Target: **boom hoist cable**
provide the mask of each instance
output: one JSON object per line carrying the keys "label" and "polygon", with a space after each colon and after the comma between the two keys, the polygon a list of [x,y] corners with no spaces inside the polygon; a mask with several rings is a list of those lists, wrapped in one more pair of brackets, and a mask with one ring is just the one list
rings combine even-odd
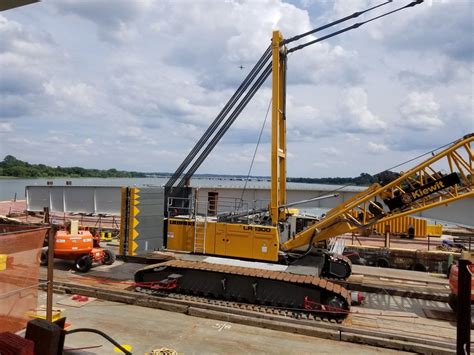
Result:
{"label": "boom hoist cable", "polygon": [[[182,178],[178,184],[178,187],[184,187],[189,178],[193,175],[230,127],[238,116],[241,113],[255,93],[263,84],[271,73],[271,63],[265,67],[271,56],[271,49],[269,46],[260,59],[246,78],[213,122],[164,187],[171,188],[193,160],[197,157],[195,161]],[[370,19],[353,25],[317,39],[292,48],[287,51],[287,54],[299,50],[337,35],[359,27],[367,23],[421,3],[424,0],[416,0],[404,6]],[[387,1],[363,11],[357,12],[328,24],[291,38],[282,43],[284,44],[293,42],[314,33],[357,17],[363,14],[392,2],[393,1]],[[236,104],[248,88],[247,94],[241,100],[237,106],[227,119],[219,130],[215,133],[219,126]],[[214,136],[198,157],[196,156],[215,132]],[[262,74],[257,78],[258,73]],[[253,81],[254,83],[250,88]]]}
{"label": "boom hoist cable", "polygon": [[173,175],[165,185],[167,187],[173,186],[174,184],[189,164],[195,157],[196,155],[202,148],[206,142],[215,131],[225,117],[248,87],[250,83],[254,80],[256,76],[261,70],[264,64],[267,63],[271,56],[271,50],[269,46],[267,49],[248,75],[212,123],[181,164]]}
{"label": "boom hoist cable", "polygon": [[[181,175],[185,169],[195,157],[196,155],[202,148],[206,142],[212,135],[227,114],[232,108],[250,84],[261,69],[263,64],[269,60],[271,56],[271,49],[269,46],[253,69],[226,105],[189,154],[167,183],[165,187],[171,187]],[[355,14],[352,15],[319,28],[303,34],[297,38],[294,36],[295,40],[303,37],[311,33],[330,27],[347,20],[356,17]],[[192,169],[190,170],[181,181],[178,186],[180,187],[184,186],[187,180],[194,172],[191,173]],[[378,7],[377,6],[363,12],[359,12],[357,16]],[[242,108],[239,113],[244,109]],[[212,150],[215,145],[210,149]]]}
{"label": "boom hoist cable", "polygon": [[260,143],[266,123],[271,106],[272,100],[270,100],[262,126],[259,135],[256,146],[254,152],[245,181],[244,187],[243,187],[239,203],[239,209],[243,204],[243,200],[244,194],[246,190],[247,184],[249,180],[251,172],[256,156]]}
{"label": "boom hoist cable", "polygon": [[[387,172],[392,172],[392,170],[400,167],[407,164],[429,155],[434,156],[439,151],[449,146],[453,145],[461,139],[458,139],[438,147],[414,157],[383,170],[377,173],[370,175],[373,177],[377,177]],[[339,187],[328,192],[328,194],[333,194],[344,189],[354,185],[346,184]],[[383,187],[386,183],[379,182]],[[466,138],[470,135],[467,135],[463,138]],[[318,195],[313,198],[319,197]]]}
{"label": "boom hoist cable", "polygon": [[242,100],[234,111],[212,139],[208,145],[204,150],[179,183],[177,187],[183,187],[188,179],[192,176],[212,150],[217,144],[233,123],[243,110],[254,95],[263,84],[271,73],[272,71],[270,62],[264,71],[255,83]]}
{"label": "boom hoist cable", "polygon": [[351,30],[359,28],[363,25],[376,20],[410,7],[413,7],[419,4],[423,3],[424,0],[416,0],[406,5],[393,10],[365,21],[353,24],[353,25],[337,31],[309,42],[299,45],[288,50],[288,54],[304,48],[311,45],[325,40]]}
{"label": "boom hoist cable", "polygon": [[[271,48],[269,46],[252,70],[245,79],[234,94],[202,136],[166,184],[165,187],[172,187],[187,167],[206,143],[215,131],[225,117],[239,99],[243,93],[261,70],[264,64],[267,63],[271,56]],[[318,29],[311,31],[311,33],[321,30],[355,17],[355,14],[326,25]],[[303,37],[310,33],[306,33],[297,38],[294,36],[295,40]],[[358,14],[364,13],[374,8],[372,8]]]}
{"label": "boom hoist cable", "polygon": [[390,0],[383,3],[374,6],[363,11],[356,12],[351,15],[345,17],[328,24],[319,27],[304,33],[287,39],[282,41],[283,46],[284,45],[298,40],[312,34],[330,27],[354,18],[356,18],[361,15],[370,11],[388,4],[392,2],[394,0]]}

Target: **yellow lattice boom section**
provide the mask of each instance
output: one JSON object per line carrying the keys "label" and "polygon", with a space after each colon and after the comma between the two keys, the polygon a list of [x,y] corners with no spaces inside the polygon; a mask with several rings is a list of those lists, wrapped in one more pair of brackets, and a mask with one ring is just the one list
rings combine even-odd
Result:
{"label": "yellow lattice boom section", "polygon": [[290,250],[301,246],[320,241],[342,234],[374,226],[377,222],[384,224],[389,221],[435,207],[448,204],[461,199],[474,197],[474,178],[473,169],[474,153],[472,146],[474,139],[474,134],[469,134],[451,144],[438,153],[432,153],[432,156],[414,167],[404,172],[400,172],[399,177],[383,185],[376,183],[328,212],[325,218],[299,233],[293,238],[282,244],[281,249]]}

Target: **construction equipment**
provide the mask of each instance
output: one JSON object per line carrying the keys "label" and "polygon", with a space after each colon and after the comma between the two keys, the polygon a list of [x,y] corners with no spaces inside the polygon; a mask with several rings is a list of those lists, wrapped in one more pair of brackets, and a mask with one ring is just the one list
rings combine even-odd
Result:
{"label": "construction equipment", "polygon": [[[471,146],[474,136],[466,136],[391,181],[373,185],[327,213],[322,219],[300,215],[291,210],[286,200],[286,112],[285,101],[287,57],[289,53],[358,27],[372,19],[348,27],[304,44],[288,49],[287,45],[310,34],[360,15],[390,2],[382,4],[295,37],[285,40],[279,31],[273,31],[272,43],[233,96],[170,179],[166,185],[167,213],[166,244],[168,249],[194,253],[285,264],[310,269],[309,274],[300,275],[267,268],[262,263],[242,265],[237,261],[224,265],[182,260],[153,265],[138,271],[134,277],[141,290],[168,291],[209,295],[213,297],[265,304],[321,313],[331,317],[344,317],[349,311],[351,297],[344,288],[318,277],[345,279],[351,274],[351,261],[341,255],[330,254],[325,250],[315,250],[313,246],[335,236],[373,226],[376,222],[383,222],[468,197],[473,197],[473,164],[474,156]],[[271,198],[268,208],[227,213],[215,216],[199,213],[198,204],[187,186],[190,178],[266,79],[272,72],[272,138],[271,161]],[[417,5],[423,1],[414,1],[388,14]],[[217,132],[218,127],[236,104],[237,106]],[[172,187],[179,177],[183,177],[176,187]],[[217,210],[217,201],[213,201],[213,210]],[[194,162],[186,173],[182,175],[195,158]],[[209,144],[197,155],[209,139]],[[449,169],[449,173],[441,173],[445,169]]]}
{"label": "construction equipment", "polygon": [[[186,293],[206,294],[214,297],[269,304],[296,309],[303,309],[330,314],[332,318],[344,316],[349,308],[351,296],[338,286],[318,277],[341,279],[349,278],[351,271],[351,263],[346,257],[335,255],[321,249],[312,250],[315,244],[336,236],[371,227],[376,223],[384,222],[431,208],[448,204],[461,199],[474,197],[474,152],[472,148],[474,133],[455,142],[385,185],[376,183],[330,211],[320,220],[290,213],[286,208],[278,209],[279,216],[274,226],[271,211],[261,212],[245,216],[240,214],[229,223],[201,216],[176,216],[168,219],[168,249],[196,252],[195,245],[205,245],[203,253],[252,260],[279,262],[313,268],[312,275],[296,275],[289,272],[278,272],[261,269],[261,265],[249,269],[231,265],[213,265],[206,262],[173,261],[148,267],[137,272],[134,280],[143,287],[154,290],[170,290]],[[196,228],[203,229],[204,224],[205,240],[196,239]],[[449,170],[443,173],[437,168],[444,164]],[[259,224],[248,223],[249,220],[263,222]]]}
{"label": "construction equipment", "polygon": [[[98,263],[107,265],[111,265],[115,262],[116,256],[112,250],[106,249],[100,247],[100,234],[93,235],[87,230],[79,230],[78,221],[73,220],[70,224],[69,230],[58,230],[55,235],[54,252],[54,257],[59,259],[70,260],[74,260],[74,266],[77,271],[82,272],[88,272],[94,263]],[[47,265],[48,261],[48,247],[42,249],[40,260],[41,265]]]}

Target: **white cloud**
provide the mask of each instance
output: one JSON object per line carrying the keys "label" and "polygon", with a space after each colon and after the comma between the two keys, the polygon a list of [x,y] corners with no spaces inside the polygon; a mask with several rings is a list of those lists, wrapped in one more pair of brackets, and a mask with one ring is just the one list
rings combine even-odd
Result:
{"label": "white cloud", "polygon": [[[392,43],[392,50],[418,51],[428,53],[427,58],[447,58],[455,61],[456,65],[468,65],[474,59],[474,42],[471,35],[473,28],[472,14],[473,8],[473,3],[469,0],[455,0],[453,1],[434,1],[430,7],[418,6],[416,10],[407,12],[396,21],[387,22],[389,27],[386,38],[384,39],[385,43]],[[406,30],[408,24],[410,24],[410,30]]]}
{"label": "white cloud", "polygon": [[[92,0],[53,0],[2,14],[0,18],[0,66],[2,70],[0,76],[0,121],[2,125],[2,150],[31,162],[86,166],[148,171],[174,171],[226,103],[267,46],[273,29],[280,29],[286,38],[375,4],[375,0],[336,1],[294,0],[289,3],[278,0],[206,1],[190,2],[160,1]],[[382,163],[395,162],[432,148],[433,141],[447,143],[473,130],[471,5],[466,1],[454,1],[447,4],[436,1],[430,6],[420,5],[294,53],[288,57],[287,114],[288,167],[290,176],[357,176],[361,171],[376,172],[384,168]],[[200,172],[246,174],[271,96],[268,80],[206,161]],[[269,115],[252,174],[269,175]],[[337,156],[337,164],[319,160],[315,154]],[[49,135],[57,138],[58,148],[52,149]],[[328,30],[306,38],[310,40],[334,31]],[[395,1],[384,8],[389,10],[398,6]],[[378,155],[375,163],[372,158],[375,151]],[[108,157],[106,163],[99,155]]]}
{"label": "white cloud", "polygon": [[367,149],[370,153],[379,154],[387,151],[388,149],[387,145],[386,145],[382,143],[378,143],[370,142],[370,140],[367,144]]}
{"label": "white cloud", "polygon": [[441,127],[445,124],[438,116],[440,106],[435,99],[433,93],[428,92],[424,93],[420,92],[411,92],[405,99],[400,106],[399,110],[401,114],[399,124],[408,128],[411,128],[425,130],[429,130]]}
{"label": "white cloud", "polygon": [[119,131],[118,134],[123,137],[139,137],[143,135],[143,130],[139,127],[126,127],[126,129],[122,130]]}
{"label": "white cloud", "polygon": [[0,122],[0,133],[12,132],[11,131],[13,130],[10,122]]}
{"label": "white cloud", "polygon": [[23,117],[34,112],[38,114],[49,103],[44,98],[44,85],[62,54],[54,43],[51,37],[46,31],[38,30],[34,31],[28,26],[0,15],[0,66],[1,70],[0,81],[0,117],[10,119]]}
{"label": "white cloud", "polygon": [[12,21],[0,14],[0,53],[4,54],[9,52],[18,54],[19,56],[31,58],[35,57],[39,59],[40,58],[51,54],[53,49],[53,43],[51,42],[51,38],[47,33],[41,32],[33,32],[26,30],[22,24],[15,21]]}
{"label": "white cloud", "polygon": [[132,1],[124,0],[116,0],[112,3],[106,0],[59,0],[54,4],[60,13],[74,15],[92,22],[97,26],[98,35],[101,40],[114,44],[123,44],[130,43],[138,37],[137,22],[151,6],[151,1],[147,0],[136,0]]}
{"label": "white cloud", "polygon": [[342,155],[341,151],[333,147],[323,147],[322,149],[321,147],[321,152],[330,157],[337,157]]}
{"label": "white cloud", "polygon": [[318,168],[328,168],[329,166],[330,165],[324,162],[319,161],[317,162],[313,162],[312,165],[313,167]]}
{"label": "white cloud", "polygon": [[357,87],[348,89],[344,93],[345,99],[342,104],[342,107],[339,114],[346,129],[350,131],[351,130],[357,132],[378,132],[385,129],[387,126],[386,122],[385,122],[376,115],[372,113],[368,106],[368,94],[363,88]]}
{"label": "white cloud", "polygon": [[474,95],[472,92],[471,94],[463,95],[464,94],[454,96],[454,102],[456,106],[460,106],[468,114],[470,108],[472,110],[473,105],[474,107]]}
{"label": "white cloud", "polygon": [[49,95],[59,111],[70,114],[73,111],[79,112],[81,115],[94,114],[99,114],[101,105],[100,101],[101,95],[97,89],[86,83],[81,82],[71,83],[61,83],[54,81],[49,81],[44,84],[44,88],[47,95]]}

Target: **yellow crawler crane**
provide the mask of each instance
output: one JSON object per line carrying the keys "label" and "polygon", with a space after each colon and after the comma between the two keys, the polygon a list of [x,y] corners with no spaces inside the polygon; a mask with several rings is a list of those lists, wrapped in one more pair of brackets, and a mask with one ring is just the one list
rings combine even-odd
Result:
{"label": "yellow crawler crane", "polygon": [[[471,149],[472,135],[466,136],[423,162],[400,175],[397,179],[383,185],[375,184],[328,212],[324,218],[319,220],[293,215],[287,207],[286,194],[286,119],[285,100],[287,47],[280,32],[274,30],[272,40],[272,130],[271,161],[271,192],[269,208],[263,212],[267,218],[260,218],[263,223],[249,223],[248,214],[240,218],[223,218],[211,219],[193,214],[168,218],[167,241],[167,249],[253,260],[290,263],[309,263],[302,260],[300,255],[291,252],[307,247],[304,255],[313,255],[311,264],[318,268],[317,274],[321,276],[344,279],[350,276],[351,266],[348,259],[339,255],[330,255],[322,249],[317,252],[310,249],[312,245],[336,236],[370,227],[379,222],[384,222],[455,201],[459,199],[473,196],[472,159],[473,154]],[[440,169],[449,171],[441,175]]]}
{"label": "yellow crawler crane", "polygon": [[[311,246],[337,236],[371,227],[377,223],[381,223],[439,206],[445,205],[461,199],[474,197],[473,165],[474,153],[472,149],[474,134],[469,134],[428,159],[407,171],[394,180],[383,185],[376,183],[331,210],[320,220],[309,220],[309,224],[300,223],[301,229],[291,227],[299,223],[292,223],[306,217],[292,215],[286,207],[270,210],[271,219],[267,219],[267,224],[254,224],[221,222],[217,219],[199,222],[199,218],[177,217],[168,219],[168,249],[183,250],[198,253],[264,261],[303,263],[303,256],[312,256],[312,264],[319,269],[319,276],[347,279],[351,273],[349,261],[341,256],[331,255],[322,250],[311,251]],[[204,224],[205,238],[196,239],[196,229],[199,223]],[[290,253],[306,246],[306,252],[302,254]],[[204,243],[204,247],[198,251],[196,243]],[[280,200],[279,206],[285,202]]]}
{"label": "yellow crawler crane", "polygon": [[[288,44],[318,31],[343,22],[391,2],[389,1],[286,40],[279,31],[273,31],[272,42],[244,81],[176,171],[165,186],[165,199],[167,203],[167,223],[164,235],[168,249],[191,252],[197,254],[233,257],[232,263],[227,264],[198,261],[176,260],[149,266],[136,272],[135,280],[139,289],[149,293],[175,292],[255,303],[314,312],[333,318],[343,318],[349,313],[351,300],[347,289],[319,277],[346,278],[351,274],[351,264],[347,258],[330,254],[326,251],[313,251],[313,244],[341,234],[369,227],[377,223],[474,196],[472,135],[467,136],[391,181],[383,184],[375,184],[327,213],[321,220],[293,214],[286,200],[286,110],[285,106],[286,68],[288,54],[398,11],[420,4],[423,0],[416,0],[404,6],[295,47],[287,48]],[[270,203],[267,209],[225,214],[214,218],[198,215],[196,201],[188,184],[190,178],[219,141],[243,109],[271,73],[272,75],[272,139],[271,162],[271,194]],[[267,265],[246,263],[241,260],[281,262],[311,267],[311,272],[303,274],[281,269],[272,269]],[[180,177],[181,182],[173,186]],[[212,210],[216,209],[214,200]]]}
{"label": "yellow crawler crane", "polygon": [[[343,319],[350,312],[351,296],[347,290],[323,278],[347,278],[351,271],[351,264],[346,258],[321,251],[311,252],[313,244],[335,236],[373,226],[376,222],[382,222],[435,207],[445,205],[461,199],[474,197],[474,152],[472,148],[474,134],[469,134],[427,160],[383,185],[377,183],[328,212],[324,218],[318,221],[314,220],[295,235],[280,244],[280,234],[297,216],[289,214],[286,208],[277,208],[278,218],[269,219],[267,225],[222,222],[216,221],[208,222],[206,232],[209,244],[214,244],[215,248],[206,254],[237,257],[241,259],[267,260],[290,262],[312,268],[313,273],[302,275],[288,269],[284,271],[273,271],[253,265],[243,267],[234,262],[227,265],[204,262],[177,260],[150,266],[138,271],[134,276],[139,289],[151,293],[174,292],[204,295],[215,298],[258,304],[265,304],[300,311],[316,313],[326,318]],[[191,242],[196,241],[198,218],[169,218],[168,235],[174,234],[168,246],[178,240]],[[289,252],[307,245],[306,252],[293,255]],[[440,170],[440,165],[446,169]]]}

